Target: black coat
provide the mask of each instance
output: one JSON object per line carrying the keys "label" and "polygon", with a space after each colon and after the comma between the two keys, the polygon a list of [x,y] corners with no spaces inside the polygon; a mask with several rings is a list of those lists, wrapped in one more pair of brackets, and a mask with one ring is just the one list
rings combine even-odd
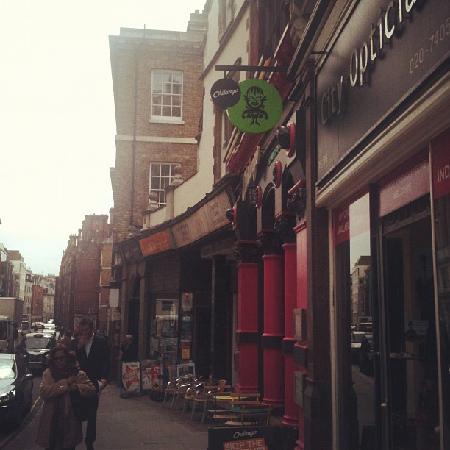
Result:
{"label": "black coat", "polygon": [[129,345],[122,345],[121,349],[122,353],[121,360],[123,362],[134,362],[138,361],[138,349],[137,345],[134,341]]}
{"label": "black coat", "polygon": [[106,340],[98,336],[94,336],[88,358],[86,355],[85,348],[77,348],[76,354],[81,370],[85,372],[98,389],[98,381],[103,378],[105,379],[109,379],[110,367],[110,355],[108,346]]}

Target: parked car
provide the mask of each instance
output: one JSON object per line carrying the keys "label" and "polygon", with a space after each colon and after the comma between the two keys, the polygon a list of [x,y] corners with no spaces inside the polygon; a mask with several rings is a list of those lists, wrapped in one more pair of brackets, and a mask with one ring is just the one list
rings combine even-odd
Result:
{"label": "parked car", "polygon": [[27,366],[32,371],[43,371],[47,366],[47,358],[50,351],[56,344],[56,341],[53,334],[35,333],[28,333],[25,337],[25,346]]}
{"label": "parked car", "polygon": [[32,403],[33,377],[28,371],[22,354],[0,354],[0,424],[19,425],[26,413],[31,409]]}
{"label": "parked car", "polygon": [[352,364],[358,364],[359,362],[359,355],[361,347],[361,345],[365,336],[365,332],[353,331],[351,334],[351,358]]}
{"label": "parked car", "polygon": [[52,331],[56,331],[56,325],[52,323],[47,323],[43,325],[43,329],[46,330]]}
{"label": "parked car", "polygon": [[362,373],[368,376],[373,376],[374,372],[374,368],[373,351],[374,351],[373,334],[371,333],[366,333],[360,347],[359,354],[359,365],[361,373]]}

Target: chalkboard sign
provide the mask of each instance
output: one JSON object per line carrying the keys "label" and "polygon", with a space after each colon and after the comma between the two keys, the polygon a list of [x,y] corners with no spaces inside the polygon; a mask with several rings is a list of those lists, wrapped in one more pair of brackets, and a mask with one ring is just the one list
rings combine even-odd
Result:
{"label": "chalkboard sign", "polygon": [[297,430],[291,427],[261,426],[247,427],[214,427],[208,429],[208,450],[275,450],[286,450],[294,448],[297,437]]}

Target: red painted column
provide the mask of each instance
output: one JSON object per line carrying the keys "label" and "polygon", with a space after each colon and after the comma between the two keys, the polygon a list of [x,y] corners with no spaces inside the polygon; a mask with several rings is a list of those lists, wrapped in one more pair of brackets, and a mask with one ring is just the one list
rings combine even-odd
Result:
{"label": "red painted column", "polygon": [[293,354],[293,350],[295,342],[294,315],[294,310],[297,306],[297,301],[296,288],[297,282],[296,243],[287,243],[283,245],[284,253],[284,309],[285,313],[284,326],[285,328],[283,341],[284,357],[284,397],[285,409],[283,419],[283,423],[287,425],[297,425],[298,421],[298,407],[295,402],[294,381],[294,374],[296,367]]}
{"label": "red painted column", "polygon": [[281,255],[272,254],[263,256],[264,272],[264,322],[263,345],[264,401],[270,403],[282,404],[284,400],[284,378],[283,374],[284,368],[283,357],[281,347],[281,341],[284,335],[284,294],[283,263]]}
{"label": "red painted column", "polygon": [[[296,298],[297,308],[307,311],[307,234],[306,223],[303,222],[295,228],[297,244],[296,248],[297,272],[297,283]],[[300,406],[298,409],[298,426],[299,430],[296,450],[304,450],[304,433],[305,429],[304,422],[304,409]],[[306,340],[301,340],[296,342],[294,351],[300,354],[307,354],[308,344]],[[304,365],[297,365],[299,373],[303,374],[306,378],[307,372],[306,362]]]}
{"label": "red painted column", "polygon": [[238,380],[236,388],[241,392],[254,392],[258,390],[258,346],[257,342],[258,326],[258,263],[242,262],[238,264],[238,293],[237,306],[238,310],[237,317],[237,330],[236,328],[238,347]]}

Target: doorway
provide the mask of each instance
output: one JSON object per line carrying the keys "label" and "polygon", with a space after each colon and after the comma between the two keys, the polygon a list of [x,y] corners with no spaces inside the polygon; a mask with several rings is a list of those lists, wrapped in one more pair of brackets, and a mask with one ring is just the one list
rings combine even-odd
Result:
{"label": "doorway", "polygon": [[384,448],[392,450],[439,450],[438,373],[433,280],[431,222],[429,208],[429,200],[428,195],[383,218],[381,222],[382,299],[381,336],[381,378],[382,398],[380,406],[383,428],[383,436]]}

